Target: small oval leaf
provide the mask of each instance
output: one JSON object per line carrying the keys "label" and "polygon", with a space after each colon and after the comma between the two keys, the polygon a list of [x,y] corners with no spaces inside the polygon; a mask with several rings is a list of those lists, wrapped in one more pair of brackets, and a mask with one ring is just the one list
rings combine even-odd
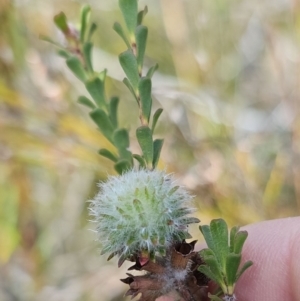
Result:
{"label": "small oval leaf", "polygon": [[123,128],[122,129],[118,129],[114,132],[113,137],[113,141],[115,146],[119,149],[127,149],[129,146],[129,135],[127,130]]}
{"label": "small oval leaf", "polygon": [[90,42],[88,42],[83,45],[83,53],[86,65],[87,70],[92,73],[93,72],[92,61],[92,54],[93,44]]}
{"label": "small oval leaf", "polygon": [[159,160],[161,151],[164,141],[163,139],[156,139],[153,144],[153,152],[154,150],[153,157],[153,168],[156,168],[157,165]]}
{"label": "small oval leaf", "polygon": [[92,108],[90,109],[95,109],[96,107],[92,101],[86,97],[84,96],[80,96],[77,101],[79,103],[86,106],[87,107]]}
{"label": "small oval leaf", "polygon": [[138,104],[139,103],[138,100],[136,93],[133,88],[131,84],[128,79],[129,78],[125,78],[124,77],[123,82],[129,90],[136,100]]}
{"label": "small oval leaf", "polygon": [[115,22],[113,26],[113,28],[117,34],[121,37],[129,49],[131,48],[131,46],[129,40],[128,40],[124,31],[120,23],[116,22]]}
{"label": "small oval leaf", "polygon": [[158,68],[159,66],[157,63],[156,65],[151,67],[148,71],[146,76],[150,78],[152,78],[153,75]]}
{"label": "small oval leaf", "polygon": [[136,136],[142,151],[144,157],[148,167],[152,167],[153,157],[153,145],[152,132],[150,128],[146,126],[140,126],[136,131]]}
{"label": "small oval leaf", "polygon": [[230,288],[230,286],[234,286],[236,279],[237,272],[241,261],[241,254],[239,254],[229,253],[226,258],[226,272],[227,284]]}
{"label": "small oval leaf", "polygon": [[60,13],[54,16],[54,22],[57,27],[66,35],[69,33],[69,27],[67,21],[66,15],[62,12],[60,12]]}
{"label": "small oval leaf", "polygon": [[100,149],[98,153],[102,156],[107,158],[108,159],[109,159],[114,162],[117,162],[118,160],[117,158],[113,153],[106,149]]}
{"label": "small oval leaf", "polygon": [[135,34],[136,38],[137,52],[137,61],[140,75],[142,72],[142,70],[144,58],[146,47],[148,33],[148,29],[146,26],[140,25],[136,28]]}
{"label": "small oval leaf", "polygon": [[80,36],[80,40],[83,44],[85,40],[85,38],[86,28],[89,20],[91,9],[89,5],[85,5],[82,7],[81,14],[81,21]]}
{"label": "small oval leaf", "polygon": [[117,111],[119,103],[119,98],[117,97],[113,97],[110,99],[109,106],[109,117],[115,129],[116,128],[118,127]]}
{"label": "small oval leaf", "polygon": [[97,25],[96,23],[92,23],[88,32],[88,34],[86,40],[87,41],[89,42],[91,40],[92,36],[96,30],[97,29]]}
{"label": "small oval leaf", "polygon": [[161,108],[157,109],[153,116],[152,127],[151,126],[152,132],[153,134],[158,120],[160,116],[163,111],[163,110],[164,109]]}
{"label": "small oval leaf", "polygon": [[139,79],[139,76],[138,67],[136,58],[131,50],[127,50],[119,55],[119,59],[121,66],[122,67],[132,86],[135,92],[137,90],[140,77]]}
{"label": "small oval leaf", "polygon": [[215,249],[215,253],[219,261],[222,263],[223,267],[225,267],[227,254],[229,253],[228,238],[228,228],[226,222],[222,219],[213,219],[210,224],[210,228],[212,237],[214,241]]}
{"label": "small oval leaf", "polygon": [[208,292],[208,296],[210,300],[215,301],[222,301],[224,300],[220,298],[216,295],[213,295],[209,293]]}
{"label": "small oval leaf", "polygon": [[145,168],[146,166],[145,161],[143,157],[137,154],[133,154],[133,158],[137,160],[141,168]]}
{"label": "small oval leaf", "polygon": [[57,47],[61,48],[63,46],[53,40],[49,37],[44,35],[39,35],[39,39],[43,41],[45,41]]}
{"label": "small oval leaf", "polygon": [[87,76],[81,62],[80,61],[77,57],[73,56],[66,60],[66,63],[69,68],[77,78],[84,82],[86,80]]}
{"label": "small oval leaf", "polygon": [[132,37],[134,33],[135,27],[136,29],[137,23],[138,7],[137,0],[119,0],[119,5],[128,30],[131,36]]}
{"label": "small oval leaf", "polygon": [[90,115],[94,122],[95,122],[102,133],[108,140],[112,142],[112,137],[114,129],[112,124],[109,118],[105,112],[104,110],[98,108],[91,112]]}
{"label": "small oval leaf", "polygon": [[246,231],[240,231],[235,235],[234,240],[234,253],[239,254],[242,252],[242,249],[246,239],[247,239],[248,235],[248,232]]}
{"label": "small oval leaf", "polygon": [[132,166],[130,162],[126,160],[121,160],[117,162],[114,166],[115,170],[120,174],[122,174],[126,172],[127,171],[132,168]]}
{"label": "small oval leaf", "polygon": [[152,84],[151,79],[145,77],[140,80],[138,87],[141,104],[142,114],[146,121],[149,122],[152,105],[152,99],[151,94]]}
{"label": "small oval leaf", "polygon": [[145,6],[144,10],[143,10],[138,13],[137,20],[137,25],[141,25],[143,21],[144,18],[148,12],[148,8],[149,7]]}
{"label": "small oval leaf", "polygon": [[86,81],[85,85],[87,90],[90,94],[99,108],[104,109],[106,109],[106,102],[104,86],[104,81],[97,77],[90,80]]}
{"label": "small oval leaf", "polygon": [[217,283],[218,283],[218,279],[219,280],[217,276],[213,273],[207,265],[200,265],[198,269],[198,271],[199,271],[205,275],[210,279]]}
{"label": "small oval leaf", "polygon": [[68,59],[72,57],[72,55],[67,51],[63,49],[59,49],[57,52],[59,56],[64,57],[62,58]]}
{"label": "small oval leaf", "polygon": [[230,252],[233,253],[234,249],[234,241],[235,237],[239,230],[239,228],[240,227],[236,226],[232,228],[230,232]]}
{"label": "small oval leaf", "polygon": [[251,261],[247,261],[239,271],[236,276],[235,282],[236,280],[236,283],[241,276],[247,269],[253,265],[253,262]]}

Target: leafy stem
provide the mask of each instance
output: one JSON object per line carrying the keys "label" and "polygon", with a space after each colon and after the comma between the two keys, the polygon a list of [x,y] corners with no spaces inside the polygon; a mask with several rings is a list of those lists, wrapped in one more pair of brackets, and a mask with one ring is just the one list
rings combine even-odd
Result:
{"label": "leafy stem", "polygon": [[127,50],[119,54],[119,62],[126,76],[123,81],[137,102],[139,110],[139,118],[142,125],[136,129],[136,137],[140,146],[142,155],[134,154],[130,151],[130,142],[128,129],[120,127],[118,120],[119,98],[114,96],[107,100],[105,89],[105,83],[107,75],[106,69],[100,72],[94,71],[92,57],[93,45],[91,38],[97,27],[95,23],[90,24],[89,20],[91,9],[87,5],[82,8],[80,29],[78,30],[68,22],[66,15],[62,12],[53,17],[55,24],[65,37],[67,45],[65,48],[48,37],[41,37],[59,48],[58,53],[66,60],[66,64],[76,77],[84,83],[89,96],[79,96],[78,102],[92,110],[90,116],[101,132],[115,147],[117,154],[107,149],[100,149],[99,154],[114,162],[114,169],[121,174],[133,168],[136,163],[139,168],[156,169],[163,143],[162,139],[153,139],[153,132],[163,109],[158,109],[153,115],[151,127],[150,120],[152,109],[152,83],[151,79],[158,66],[156,65],[150,68],[145,76],[143,76],[143,68],[148,32],[148,28],[142,24],[144,18],[148,10],[146,6],[143,10],[138,11],[138,0],[119,0],[119,4],[126,26],[125,31],[120,23],[116,22],[113,27],[116,32],[126,44]]}
{"label": "leafy stem", "polygon": [[[209,225],[200,226],[199,228],[203,235],[207,244],[208,248],[201,250],[199,254],[205,263],[198,268],[199,271],[203,273],[209,278],[219,285],[222,294],[224,295],[223,300],[235,300],[234,291],[236,283],[240,277],[253,263],[249,260],[239,269],[242,256],[242,249],[248,235],[247,231],[239,231],[239,227],[233,227],[230,232],[230,237],[228,234],[228,228],[226,222],[222,219],[213,219]],[[221,300],[218,295],[210,295],[211,300]]]}

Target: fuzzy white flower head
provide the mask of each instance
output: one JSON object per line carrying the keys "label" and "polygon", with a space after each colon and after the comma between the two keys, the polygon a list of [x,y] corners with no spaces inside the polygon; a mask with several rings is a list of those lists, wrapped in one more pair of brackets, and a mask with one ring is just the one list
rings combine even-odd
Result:
{"label": "fuzzy white flower head", "polygon": [[192,196],[183,188],[175,185],[174,181],[171,176],[162,171],[155,170],[153,171],[142,169],[140,170],[132,170],[120,176],[112,176],[105,182],[99,184],[100,190],[96,197],[91,201],[90,212],[97,224],[97,228],[98,238],[103,247],[102,254],[107,253],[114,255],[118,254],[124,258],[138,254],[144,251],[153,254],[156,252],[163,254],[168,246],[176,241],[180,241],[188,237],[188,224],[198,222],[198,219],[186,216],[194,211],[190,206]]}

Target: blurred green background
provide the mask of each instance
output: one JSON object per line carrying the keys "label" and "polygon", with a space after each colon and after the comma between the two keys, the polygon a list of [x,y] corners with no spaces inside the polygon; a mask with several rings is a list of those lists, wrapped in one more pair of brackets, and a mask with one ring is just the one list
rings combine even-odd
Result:
{"label": "blurred green background", "polygon": [[[153,80],[154,107],[165,108],[156,135],[166,138],[159,168],[175,173],[179,183],[187,186],[194,195],[199,218],[206,223],[213,217],[223,217],[231,224],[242,225],[260,220],[300,215],[300,114],[299,110],[300,80],[300,3],[295,0],[152,0],[148,1],[149,11],[145,21],[150,29],[146,66],[158,61],[160,68]],[[122,84],[123,73],[118,64],[117,55],[126,48],[112,29],[113,22],[121,19],[116,0],[86,1],[60,0],[0,0],[0,301],[69,301],[120,300],[126,288],[118,279],[125,276],[126,265],[118,270],[115,261],[107,262],[100,254],[87,211],[88,201],[97,191],[97,183],[113,172],[112,163],[96,154],[100,147],[112,148],[89,120],[86,109],[76,104],[77,97],[85,92],[84,87],[67,69],[63,60],[56,55],[54,47],[38,38],[42,34],[61,39],[52,22],[53,16],[62,10],[76,25],[82,4],[89,3],[93,9],[92,19],[99,25],[95,40],[94,62],[98,69],[108,68],[107,94],[121,96],[122,124],[134,130],[138,121],[136,104]],[[198,238],[197,225],[190,230]],[[139,0],[141,8],[147,3]]]}

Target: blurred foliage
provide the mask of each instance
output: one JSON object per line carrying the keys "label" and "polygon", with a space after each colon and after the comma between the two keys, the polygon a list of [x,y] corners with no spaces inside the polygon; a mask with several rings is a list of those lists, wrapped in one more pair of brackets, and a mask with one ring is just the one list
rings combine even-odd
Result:
{"label": "blurred foliage", "polygon": [[[158,127],[159,136],[165,136],[165,143],[161,158],[160,167],[176,173],[179,182],[187,186],[196,196],[196,204],[199,209],[198,217],[206,224],[213,217],[222,217],[231,225],[240,225],[265,219],[299,215],[300,208],[300,114],[299,110],[300,48],[300,6],[297,1],[219,0],[171,0],[152,0],[145,23],[149,28],[149,44],[145,65],[150,66],[157,61],[161,67],[153,79],[154,105],[165,109]],[[126,268],[117,271],[114,262],[106,263],[105,259],[99,256],[88,219],[86,201],[94,195],[97,182],[113,172],[110,162],[96,154],[100,147],[113,148],[110,144],[95,128],[88,118],[85,108],[78,106],[74,101],[85,89],[68,70],[51,45],[37,39],[40,34],[61,38],[55,30],[51,17],[63,10],[76,25],[81,4],[88,3],[93,7],[93,19],[100,29],[96,35],[95,66],[109,69],[108,95],[122,95],[121,110],[128,114],[120,117],[124,126],[134,128],[138,122],[135,102],[121,82],[123,75],[116,56],[125,49],[123,43],[112,30],[112,23],[121,18],[117,8],[117,1],[0,0],[0,297],[0,301],[31,300],[67,301],[120,300],[125,287],[118,281]],[[139,0],[142,8],[147,2]]]}

